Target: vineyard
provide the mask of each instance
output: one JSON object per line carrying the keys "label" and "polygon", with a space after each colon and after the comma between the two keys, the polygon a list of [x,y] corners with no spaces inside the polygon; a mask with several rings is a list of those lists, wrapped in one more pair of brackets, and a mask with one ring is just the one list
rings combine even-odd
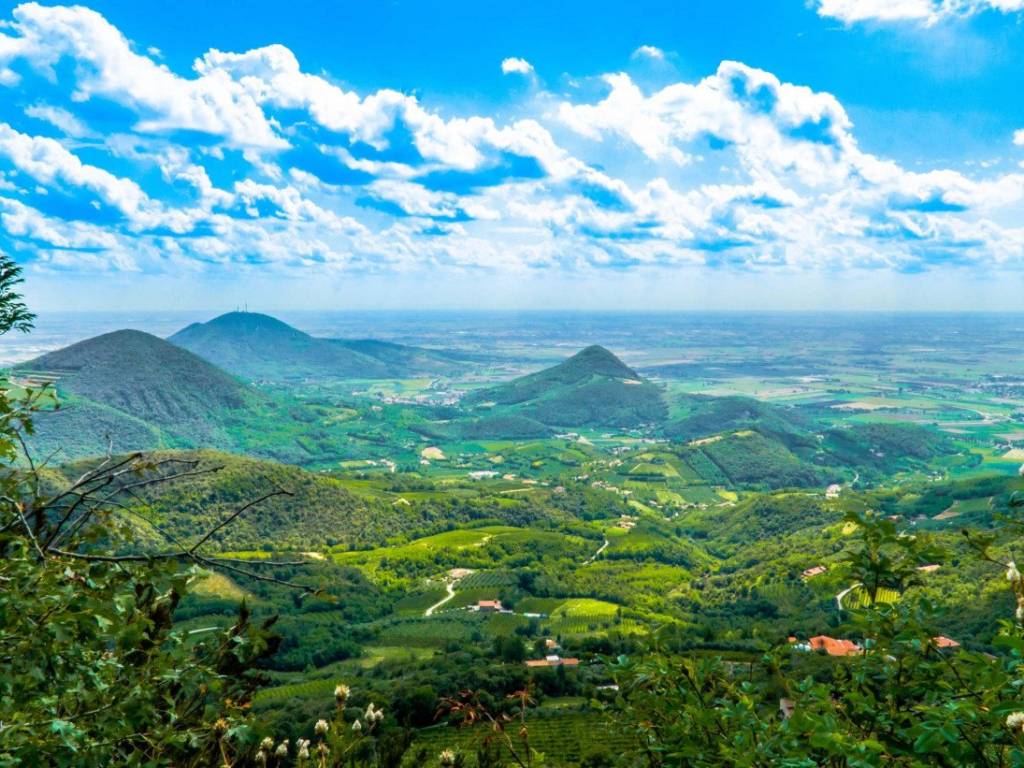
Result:
{"label": "vineyard", "polygon": [[403,619],[389,623],[380,630],[379,640],[382,645],[441,648],[451,642],[468,642],[475,629],[480,625],[480,617],[475,614],[459,612],[458,614],[433,616],[429,618]]}
{"label": "vineyard", "polygon": [[[857,609],[869,607],[872,603],[868,592],[862,588],[855,588],[842,598],[842,607],[849,609]],[[897,602],[900,597],[900,593],[892,588],[878,588],[876,596],[876,602],[886,604],[891,604]]]}
{"label": "vineyard", "polygon": [[458,586],[459,591],[465,590],[487,588],[498,589],[509,586],[514,585],[516,580],[514,575],[506,571],[493,570],[491,571],[481,571],[472,573],[460,580]]}
{"label": "vineyard", "polygon": [[[594,754],[616,754],[627,750],[633,745],[630,737],[616,728],[615,724],[598,713],[577,712],[546,713],[527,720],[530,745],[545,756],[545,765],[551,768],[569,768],[578,764],[583,757]],[[444,749],[451,749],[465,756],[465,768],[477,768],[476,752],[493,733],[488,726],[480,726],[458,729],[447,725],[421,730],[417,735],[410,750],[413,754],[424,748],[428,757],[425,768],[437,765],[437,755]],[[504,765],[516,765],[509,757]]]}

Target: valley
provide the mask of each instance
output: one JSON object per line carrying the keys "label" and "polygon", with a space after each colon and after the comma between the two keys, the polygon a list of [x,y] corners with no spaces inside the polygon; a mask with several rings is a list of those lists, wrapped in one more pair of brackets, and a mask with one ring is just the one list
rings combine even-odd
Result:
{"label": "valley", "polygon": [[[740,340],[701,326],[702,345],[675,352],[643,331],[654,318],[634,318],[627,363],[607,346],[590,344],[574,352],[557,336],[529,344],[510,338],[484,352],[480,341],[463,338],[459,348],[421,347],[437,337],[354,344],[310,336],[263,314],[233,313],[164,338],[136,331],[113,332],[19,364],[9,372],[13,391],[52,387],[60,407],[41,414],[29,445],[35,454],[60,456],[52,471],[71,479],[110,451],[151,450],[155,459],[196,467],[196,474],[140,490],[123,516],[134,532],[133,551],[157,549],[167,540],[193,544],[206,526],[268,488],[287,489],[202,542],[206,551],[227,563],[292,562],[275,574],[318,591],[301,599],[290,590],[241,575],[208,572],[176,614],[181,627],[197,633],[228,626],[241,599],[260,617],[275,615],[283,644],[269,665],[270,685],[256,695],[254,709],[275,732],[299,738],[341,677],[400,713],[413,738],[411,751],[455,742],[434,719],[434,700],[473,686],[499,698],[529,685],[538,702],[533,715],[553,766],[577,765],[587,757],[586,731],[602,722],[616,689],[609,659],[657,644],[685,655],[747,661],[787,642],[835,632],[860,597],[842,563],[852,532],[847,516],[874,510],[905,531],[928,531],[960,559],[960,527],[989,530],[1024,486],[1019,470],[1024,449],[1024,364],[998,336],[982,367],[975,358],[977,337],[931,352],[908,353],[944,331],[939,317],[913,331],[894,325],[890,342],[866,350],[852,328],[797,342],[766,358],[763,345],[778,343],[771,327]],[[993,643],[991,616],[1007,611],[997,578],[974,566],[944,565],[925,571],[912,589],[943,607],[942,633],[981,650]],[[456,739],[472,753],[469,731]]]}

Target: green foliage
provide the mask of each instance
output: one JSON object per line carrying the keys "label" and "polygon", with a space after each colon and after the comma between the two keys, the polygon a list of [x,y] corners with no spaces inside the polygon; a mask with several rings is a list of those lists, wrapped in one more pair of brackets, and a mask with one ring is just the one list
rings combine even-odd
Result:
{"label": "green foliage", "polygon": [[201,635],[194,643],[186,631],[173,627],[173,610],[187,590],[191,574],[169,564],[124,566],[101,562],[76,562],[57,557],[40,561],[26,537],[1,536],[0,649],[3,670],[0,676],[0,764],[33,766],[46,764],[81,766],[109,764],[205,766],[221,759],[223,749],[233,754],[246,749],[249,737],[245,707],[261,678],[247,670],[273,653],[278,641],[269,632],[269,622],[253,625],[245,608],[229,628]]}
{"label": "green foliage", "polygon": [[819,469],[803,462],[783,445],[756,432],[749,431],[735,433],[703,445],[701,449],[731,482],[739,484],[758,484],[770,488],[797,487],[823,484],[828,476]]}
{"label": "green foliage", "polygon": [[[174,556],[151,559],[119,558],[104,550],[123,534],[109,514],[122,486],[157,466],[132,460],[110,461],[54,494],[42,469],[31,463],[23,470],[16,465],[24,433],[32,434],[32,414],[48,393],[28,390],[13,401],[8,390],[0,395],[0,585],[0,764],[12,766],[176,765],[199,766],[230,762],[248,749],[248,703],[260,679],[254,668],[276,650],[278,639],[269,632],[272,620],[254,624],[244,603],[231,626],[194,638],[173,623],[174,613],[197,571],[182,569]],[[11,289],[18,270],[0,257],[0,332],[28,328],[31,318]]]}
{"label": "green foliage", "polygon": [[[615,667],[624,694],[622,715],[644,749],[621,764],[640,766],[788,765],[793,766],[937,766],[1020,765],[1024,759],[1024,714],[1009,716],[1024,709],[1018,681],[1024,646],[1020,625],[1003,621],[1000,644],[1010,653],[1005,659],[969,651],[943,649],[937,644],[932,606],[926,601],[904,600],[894,603],[871,601],[870,607],[851,613],[845,632],[857,638],[864,651],[828,662],[784,647],[740,667],[715,658],[655,654],[643,659],[620,658]],[[879,584],[906,587],[916,576],[916,565],[939,555],[932,542],[924,537],[901,536],[885,518],[850,515],[860,532],[844,558],[851,577],[877,591]],[[1019,593],[1023,588],[1018,574],[1010,585]]]}

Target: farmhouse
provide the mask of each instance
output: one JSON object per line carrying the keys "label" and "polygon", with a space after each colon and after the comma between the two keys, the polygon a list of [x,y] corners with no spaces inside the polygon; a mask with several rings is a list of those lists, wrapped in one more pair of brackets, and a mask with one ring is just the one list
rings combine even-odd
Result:
{"label": "farmhouse", "polygon": [[862,647],[850,640],[833,638],[826,636],[816,636],[811,638],[805,643],[795,642],[796,638],[791,637],[790,641],[796,650],[807,651],[823,651],[830,656],[839,657],[851,656],[862,652]]}
{"label": "farmhouse", "polygon": [[480,600],[473,608],[473,610],[484,612],[499,612],[504,609],[500,600]]}
{"label": "farmhouse", "polygon": [[960,643],[950,638],[943,636],[933,637],[933,641],[939,649],[951,649],[960,647]]}
{"label": "farmhouse", "polygon": [[813,578],[826,572],[828,567],[819,565],[807,569],[802,572],[801,577],[805,580]]}
{"label": "farmhouse", "polygon": [[562,658],[556,655],[547,655],[544,659],[532,660],[526,660],[525,665],[529,668],[547,668],[563,666],[564,667],[574,667],[579,665],[579,659],[575,658]]}
{"label": "farmhouse", "polygon": [[930,573],[938,570],[942,567],[938,564],[927,564],[918,566],[916,570],[926,573]]}

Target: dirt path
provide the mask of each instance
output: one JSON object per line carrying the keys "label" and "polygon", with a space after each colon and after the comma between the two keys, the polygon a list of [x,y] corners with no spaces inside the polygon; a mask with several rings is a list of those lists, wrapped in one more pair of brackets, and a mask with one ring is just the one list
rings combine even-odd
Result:
{"label": "dirt path", "polygon": [[602,553],[609,545],[609,541],[606,537],[602,544],[596,552],[589,558],[583,562],[583,565],[588,565],[594,562]]}
{"label": "dirt path", "polygon": [[447,595],[443,599],[426,609],[424,614],[425,618],[430,616],[439,608],[454,598],[455,594],[455,581],[448,580],[446,586]]}
{"label": "dirt path", "polygon": [[837,606],[840,612],[844,610],[842,603],[843,598],[849,593],[855,589],[862,586],[861,583],[857,583],[840,592],[836,596],[836,600]]}

